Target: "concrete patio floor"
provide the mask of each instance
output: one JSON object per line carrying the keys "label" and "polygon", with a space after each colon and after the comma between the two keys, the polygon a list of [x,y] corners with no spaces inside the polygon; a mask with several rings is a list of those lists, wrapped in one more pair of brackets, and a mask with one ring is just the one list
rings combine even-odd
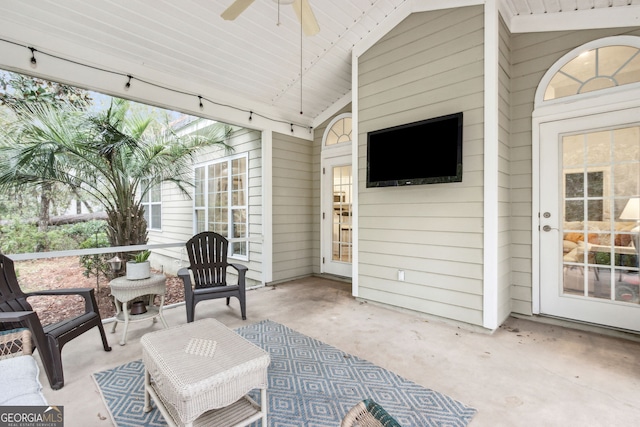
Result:
{"label": "concrete patio floor", "polygon": [[[241,321],[237,300],[233,299],[229,308],[222,299],[199,303],[195,318],[213,317],[232,328],[269,319],[377,364],[419,384],[447,395],[479,410],[469,426],[635,426],[640,424],[640,341],[520,319],[511,318],[493,334],[356,300],[351,297],[351,284],[315,277],[311,277],[271,287],[261,288],[247,292],[247,321]],[[97,330],[89,332],[67,344],[63,351],[65,387],[58,391],[51,390],[42,369],[40,374],[45,396],[51,405],[64,405],[65,427],[108,426],[112,424],[91,374],[141,357],[140,337],[147,332],[161,328],[161,322],[131,323],[126,346],[119,346],[122,325],[111,335],[111,323],[104,326],[113,351],[107,353],[102,350]],[[168,326],[186,323],[185,307],[181,305],[164,311]]]}

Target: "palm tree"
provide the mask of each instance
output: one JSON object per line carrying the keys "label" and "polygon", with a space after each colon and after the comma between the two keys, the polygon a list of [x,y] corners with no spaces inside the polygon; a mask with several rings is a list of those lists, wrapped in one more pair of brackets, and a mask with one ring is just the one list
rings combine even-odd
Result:
{"label": "palm tree", "polygon": [[43,104],[33,105],[17,114],[17,121],[5,131],[0,146],[0,189],[38,186],[43,189],[52,183],[61,183],[72,189],[79,189],[103,207],[107,215],[108,235],[111,246],[144,245],[147,241],[147,229],[141,198],[155,186],[170,181],[187,197],[192,183],[191,168],[194,155],[203,148],[214,146],[230,150],[225,142],[230,132],[230,126],[219,123],[209,126],[207,132],[180,136],[169,128],[161,129],[155,118],[131,110],[129,101],[114,99],[107,110],[87,116],[86,112],[70,107],[62,109]]}

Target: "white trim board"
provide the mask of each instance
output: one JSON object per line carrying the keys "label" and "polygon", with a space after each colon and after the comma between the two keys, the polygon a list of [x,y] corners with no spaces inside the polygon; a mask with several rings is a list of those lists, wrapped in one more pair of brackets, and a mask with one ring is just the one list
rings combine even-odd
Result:
{"label": "white trim board", "polygon": [[484,197],[483,269],[483,326],[491,330],[498,328],[501,319],[498,319],[499,295],[498,270],[496,263],[498,259],[498,219],[499,215],[498,198],[498,188],[499,126],[498,121],[499,109],[499,15],[496,0],[486,0],[484,18],[485,25],[484,32],[484,71],[485,75],[484,86]]}

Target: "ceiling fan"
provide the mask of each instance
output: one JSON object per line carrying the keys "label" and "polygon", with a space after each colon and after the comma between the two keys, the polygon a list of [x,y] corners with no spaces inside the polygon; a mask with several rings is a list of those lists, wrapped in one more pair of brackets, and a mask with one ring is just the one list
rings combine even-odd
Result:
{"label": "ceiling fan", "polygon": [[[293,7],[299,21],[301,22],[303,31],[306,35],[311,36],[317,34],[320,30],[318,23],[309,3],[309,0],[272,0],[279,4],[292,4]],[[253,0],[235,0],[221,15],[222,18],[226,20],[234,20],[255,1]]]}

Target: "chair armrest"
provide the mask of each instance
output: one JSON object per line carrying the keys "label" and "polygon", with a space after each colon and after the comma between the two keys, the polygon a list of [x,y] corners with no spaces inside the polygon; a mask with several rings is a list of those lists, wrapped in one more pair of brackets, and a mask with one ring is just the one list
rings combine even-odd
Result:
{"label": "chair armrest", "polygon": [[243,289],[244,289],[246,272],[248,271],[248,267],[245,266],[245,265],[233,263],[234,264],[227,264],[230,266],[234,268],[238,273],[238,285]]}
{"label": "chair armrest", "polygon": [[60,288],[62,289],[44,290],[36,291],[24,294],[26,297],[35,296],[49,296],[72,295],[77,295],[83,297],[85,301],[85,313],[94,312],[99,312],[98,306],[95,297],[95,292],[93,288]]}
{"label": "chair armrest", "polygon": [[182,280],[186,291],[187,288],[192,289],[191,276],[189,268],[182,268],[178,270],[177,274],[178,278],[179,276]]}
{"label": "chair armrest", "polygon": [[227,264],[232,267],[238,271],[238,273],[245,274],[249,268],[244,265],[235,263],[234,263]]}
{"label": "chair armrest", "polygon": [[32,320],[34,318],[38,319],[36,312],[32,311],[19,311],[15,312],[0,312],[0,323],[5,323],[22,322],[26,321],[31,318]]}
{"label": "chair armrest", "polygon": [[35,296],[58,295],[74,295],[89,296],[92,290],[94,289],[90,288],[60,288],[62,289],[43,290],[31,292],[24,295],[29,296]]}

